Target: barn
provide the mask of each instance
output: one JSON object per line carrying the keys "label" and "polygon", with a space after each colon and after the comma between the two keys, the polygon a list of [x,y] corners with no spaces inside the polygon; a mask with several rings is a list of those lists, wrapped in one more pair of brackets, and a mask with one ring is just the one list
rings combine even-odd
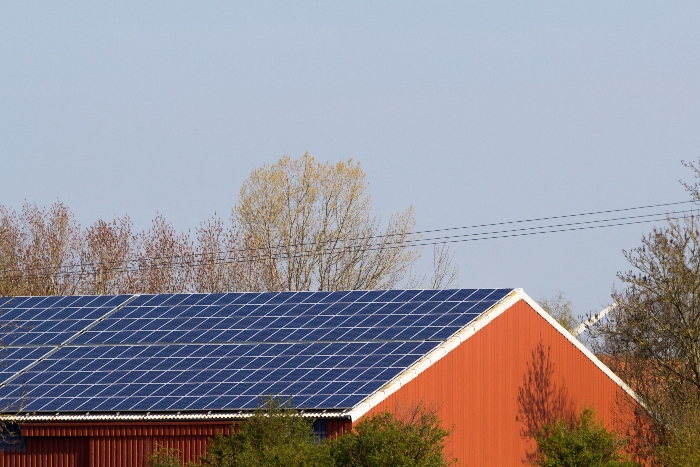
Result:
{"label": "barn", "polygon": [[620,400],[634,396],[617,376],[519,289],[486,289],[180,294],[4,298],[0,304],[5,349],[0,374],[0,396],[4,402],[6,429],[0,445],[0,466],[122,467],[143,465],[156,445],[178,448],[185,460],[195,460],[203,453],[208,438],[246,418],[266,394],[291,396],[295,406],[304,408],[320,436],[335,436],[351,429],[358,420],[384,410],[396,411],[420,403],[434,407],[446,427],[454,427],[446,449],[465,466],[525,466],[533,445],[527,431],[548,412],[563,415],[577,412],[584,405],[593,406],[604,423],[612,428]]}

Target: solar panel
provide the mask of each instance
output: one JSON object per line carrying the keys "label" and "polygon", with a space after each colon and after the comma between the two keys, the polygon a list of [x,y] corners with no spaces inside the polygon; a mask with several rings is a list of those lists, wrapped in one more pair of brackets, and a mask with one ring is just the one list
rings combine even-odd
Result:
{"label": "solar panel", "polygon": [[[440,291],[432,297],[442,296],[443,301],[409,302],[395,301],[403,294],[408,301],[416,294],[403,291],[368,291],[353,302],[342,301],[349,293],[301,292],[284,296],[284,300],[274,300],[275,294],[230,294],[228,300],[220,299],[214,304],[198,305],[205,295],[141,296],[119,310],[77,338],[74,343],[87,344],[132,344],[278,342],[290,340],[307,341],[349,339],[395,339],[441,339],[457,331],[496,303],[503,295],[490,290],[479,292],[480,301],[469,300],[474,290]],[[184,305],[185,298],[194,304]],[[248,300],[245,306],[235,304]],[[328,301],[333,296],[340,301]],[[270,304],[271,299],[280,303]]]}
{"label": "solar panel", "polygon": [[36,412],[240,410],[254,408],[265,394],[291,396],[296,406],[317,409],[345,409],[355,406],[508,295],[513,289],[463,289],[435,291],[403,290],[334,292],[286,292],[207,294],[172,294],[108,297],[20,297],[2,305],[2,319],[20,324],[5,358],[7,365],[0,373],[4,386],[0,387],[0,398],[13,401],[26,392],[25,411]]}
{"label": "solar panel", "polygon": [[115,310],[115,308],[126,302],[132,296],[122,295],[120,296],[22,297],[14,299],[7,299],[0,307],[0,327],[3,331],[2,344],[6,346],[49,346],[61,344],[92,324],[97,320]]}

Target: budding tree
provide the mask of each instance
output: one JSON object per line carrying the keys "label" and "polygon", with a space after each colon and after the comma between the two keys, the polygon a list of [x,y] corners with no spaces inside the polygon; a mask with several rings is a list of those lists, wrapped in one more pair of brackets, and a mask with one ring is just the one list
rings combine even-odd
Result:
{"label": "budding tree", "polygon": [[85,230],[85,239],[81,254],[81,292],[87,294],[113,294],[128,293],[131,287],[128,267],[133,248],[132,224],[128,216],[108,222],[99,220]]}
{"label": "budding tree", "polygon": [[4,207],[0,209],[0,265],[1,295],[25,294],[30,295],[68,295],[76,292],[81,277],[74,272],[79,268],[82,242],[82,232],[73,215],[63,203],[56,202],[48,210],[39,207],[35,204],[26,203],[19,214]]}
{"label": "budding tree", "polygon": [[131,288],[133,293],[181,293],[190,291],[190,285],[192,277],[193,255],[193,245],[187,233],[178,234],[172,225],[159,215],[154,220],[151,229],[140,233],[135,240],[135,259],[136,267],[134,271]]}
{"label": "budding tree", "polygon": [[241,188],[239,202],[233,211],[250,261],[258,261],[261,266],[261,282],[267,290],[338,290],[391,288],[403,278],[418,255],[418,249],[409,245],[416,237],[412,232],[415,222],[412,208],[392,216],[385,228],[380,228],[380,220],[371,214],[371,199],[364,173],[359,164],[349,160],[334,164],[317,162],[309,153],[295,160],[285,155],[276,164],[264,166],[253,171]]}

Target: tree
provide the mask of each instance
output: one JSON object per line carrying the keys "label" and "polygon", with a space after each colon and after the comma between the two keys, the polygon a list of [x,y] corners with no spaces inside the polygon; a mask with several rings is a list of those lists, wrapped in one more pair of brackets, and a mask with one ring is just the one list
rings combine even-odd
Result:
{"label": "tree", "polygon": [[572,333],[579,324],[580,320],[574,315],[572,302],[568,300],[563,292],[559,291],[556,295],[550,298],[542,297],[539,301],[540,306],[568,331]]}
{"label": "tree", "polygon": [[[667,226],[655,229],[643,237],[641,246],[624,253],[633,269],[617,275],[624,287],[613,291],[612,297],[617,306],[593,329],[595,351],[604,356],[606,362],[633,390],[650,415],[647,419],[649,429],[637,430],[639,447],[654,452],[669,466],[697,465],[700,455],[700,293],[700,218],[692,214],[681,219],[669,218]],[[700,188],[697,184],[683,184],[696,202],[700,202]],[[693,170],[696,178],[700,178],[698,163],[683,163]],[[630,427],[639,423],[639,419],[627,421]]]}
{"label": "tree", "polygon": [[426,410],[419,404],[409,411],[408,416],[398,417],[389,412],[383,412],[359,421],[353,431],[338,438],[332,445],[332,454],[336,467],[444,467],[457,464],[457,459],[446,459],[444,455],[444,444],[451,431],[441,427],[439,418],[434,410]]}
{"label": "tree", "polygon": [[[161,215],[157,216],[148,230],[132,233],[133,226],[128,216],[111,220],[98,220],[84,230],[76,221],[73,214],[64,204],[57,202],[47,209],[26,202],[20,214],[0,205],[0,296],[20,295],[162,293],[286,290],[339,290],[393,288],[406,276],[421,250],[414,243],[420,237],[412,231],[415,224],[412,208],[392,216],[383,229],[379,218],[372,215],[368,185],[359,164],[351,160],[321,164],[307,154],[295,161],[286,156],[276,164],[254,170],[241,189],[241,197],[228,227],[216,215],[200,224],[192,238],[189,231],[179,232]],[[424,277],[409,281],[412,286],[439,288],[450,286],[457,278],[458,268],[454,263],[454,255],[446,244],[435,245],[433,257],[434,275],[428,280]]]}
{"label": "tree", "polygon": [[288,156],[282,157],[277,163],[254,170],[241,188],[239,202],[233,212],[251,261],[259,261],[262,266],[262,282],[266,290],[341,290],[391,288],[403,278],[418,255],[418,249],[410,246],[416,236],[412,232],[415,223],[412,207],[391,217],[385,229],[381,230],[379,219],[371,215],[371,201],[365,176],[359,164],[349,160],[334,164],[317,162],[308,153],[294,161]]}
{"label": "tree", "polygon": [[7,296],[20,294],[33,295],[69,295],[75,293],[78,289],[80,278],[79,274],[67,274],[69,268],[77,268],[80,263],[80,252],[83,241],[82,231],[74,216],[64,204],[56,202],[48,210],[40,208],[35,204],[25,203],[20,214],[0,206],[0,267],[0,294]]}
{"label": "tree", "polygon": [[327,443],[318,441],[314,436],[313,419],[303,417],[300,411],[292,407],[291,400],[283,401],[279,398],[269,396],[260,407],[255,410],[254,414],[239,425],[237,434],[235,425],[230,435],[217,434],[210,442],[201,465],[215,467],[241,467],[254,465],[261,467],[324,467],[330,465],[329,447]]}
{"label": "tree", "polygon": [[533,435],[538,447],[536,459],[531,463],[543,467],[632,467],[639,466],[638,462],[631,461],[620,452],[625,446],[625,441],[609,431],[599,422],[594,419],[593,409],[585,408],[573,423],[560,419],[545,424]]}
{"label": "tree", "polygon": [[444,289],[456,286],[459,276],[459,266],[455,260],[455,254],[451,247],[445,243],[437,243],[433,245],[433,262],[433,271],[430,277],[425,274],[415,274],[411,272],[407,281],[406,288],[411,289],[420,289],[424,288],[437,289]]}
{"label": "tree", "polygon": [[87,229],[84,236],[84,244],[81,250],[81,276],[80,292],[87,294],[111,294],[128,293],[131,287],[130,276],[127,269],[129,261],[133,253],[134,244],[132,233],[132,223],[128,216],[115,220],[111,222],[106,222],[100,219]]}
{"label": "tree", "polygon": [[147,463],[148,467],[181,467],[182,465],[179,449],[169,448],[163,446],[157,445]]}
{"label": "tree", "polygon": [[603,354],[607,363],[632,389],[653,417],[652,429],[641,432],[645,446],[652,447],[660,441],[662,445],[671,441],[675,433],[692,432],[700,427],[700,314],[700,225],[698,217],[691,216],[682,220],[669,220],[666,227],[656,228],[642,239],[642,245],[624,254],[634,269],[617,275],[625,287],[613,290],[613,299],[617,305],[608,315],[606,320],[594,328],[594,344],[597,352]]}
{"label": "tree", "polygon": [[[299,410],[293,408],[290,399],[284,402],[278,398],[269,396],[250,418],[233,426],[230,435],[217,434],[209,443],[201,465],[212,467],[240,467],[244,466],[277,467],[297,466],[322,467],[446,467],[457,463],[456,459],[447,461],[443,456],[444,442],[450,431],[441,428],[439,419],[433,410],[426,410],[419,404],[398,418],[387,411],[364,419],[358,423],[353,431],[331,440],[321,440],[314,436],[312,419],[305,418]],[[175,465],[179,460],[176,453],[169,449],[155,452],[152,459],[158,459],[161,465]]]}

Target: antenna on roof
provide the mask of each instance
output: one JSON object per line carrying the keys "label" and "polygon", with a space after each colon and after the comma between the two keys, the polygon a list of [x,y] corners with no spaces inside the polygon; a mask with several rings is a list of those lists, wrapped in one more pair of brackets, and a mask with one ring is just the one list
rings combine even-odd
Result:
{"label": "antenna on roof", "polygon": [[573,336],[577,336],[588,330],[591,326],[600,320],[605,316],[613,309],[617,307],[616,303],[605,308],[599,312],[592,316],[587,320],[575,328],[572,332]]}

